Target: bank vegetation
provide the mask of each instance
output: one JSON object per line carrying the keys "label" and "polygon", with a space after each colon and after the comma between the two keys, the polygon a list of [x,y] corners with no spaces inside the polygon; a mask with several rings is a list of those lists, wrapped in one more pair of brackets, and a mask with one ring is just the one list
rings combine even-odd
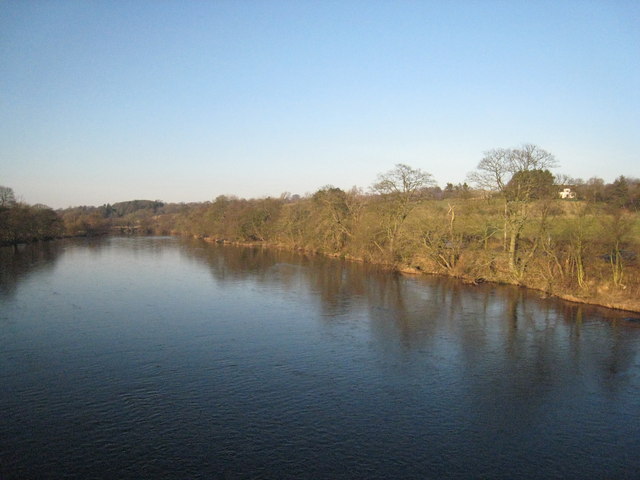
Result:
{"label": "bank vegetation", "polygon": [[[0,226],[3,243],[62,235],[96,235],[112,233],[175,234],[195,236],[211,242],[267,245],[374,263],[405,272],[439,274],[458,277],[469,283],[496,282],[515,284],[573,300],[640,312],[640,180],[621,176],[609,185],[597,178],[584,181],[550,173],[557,166],[553,155],[533,145],[524,145],[518,148],[488,150],[467,183],[439,188],[429,173],[400,163],[382,175],[366,190],[356,188],[346,191],[329,185],[304,196],[283,194],[277,198],[245,199],[220,195],[211,202],[168,204],[158,201],[137,200],[98,207],[76,207],[54,212],[50,209],[5,204],[0,207]],[[34,218],[21,233],[8,233],[13,225],[28,217],[27,212]],[[569,191],[568,198],[560,198],[560,191]],[[44,230],[36,225],[49,225]]]}

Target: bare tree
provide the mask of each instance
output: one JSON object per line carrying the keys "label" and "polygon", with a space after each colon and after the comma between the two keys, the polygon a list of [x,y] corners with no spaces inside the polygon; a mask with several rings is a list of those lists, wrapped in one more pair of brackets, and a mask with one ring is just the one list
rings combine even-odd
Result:
{"label": "bare tree", "polygon": [[[396,243],[401,228],[410,212],[415,208],[419,201],[427,196],[427,188],[436,185],[431,174],[404,164],[397,164],[393,169],[378,176],[378,181],[372,186],[372,190],[380,195],[384,206],[380,211],[384,235],[392,261],[395,261]],[[379,249],[384,249],[378,244]]]}
{"label": "bare tree", "polygon": [[504,236],[505,248],[509,254],[509,264],[511,271],[519,276],[523,273],[518,260],[518,252],[520,235],[526,223],[529,213],[529,203],[553,183],[553,177],[548,169],[557,166],[557,162],[552,154],[532,144],[524,144],[518,149],[495,149],[485,152],[483,159],[478,164],[477,171],[470,174],[469,178],[480,188],[486,189],[501,194],[505,202],[504,213]]}
{"label": "bare tree", "polygon": [[517,172],[539,170],[543,170],[556,167],[558,164],[554,156],[550,153],[532,144],[524,144],[518,149],[511,150],[512,154],[511,159],[511,170],[513,173]]}
{"label": "bare tree", "polygon": [[484,156],[477,166],[477,171],[470,174],[469,178],[477,187],[497,192],[504,193],[513,177],[524,172],[541,171],[556,167],[557,163],[554,156],[548,152],[532,144],[526,144],[518,149],[493,149],[485,152]]}
{"label": "bare tree", "polygon": [[511,165],[511,149],[494,149],[484,152],[484,156],[477,166],[477,171],[473,172],[469,175],[469,180],[475,184],[479,188],[487,190],[500,192],[504,190],[513,172],[510,171]]}
{"label": "bare tree", "polygon": [[0,207],[10,207],[16,203],[15,195],[14,194],[13,189],[4,186],[0,186]]}

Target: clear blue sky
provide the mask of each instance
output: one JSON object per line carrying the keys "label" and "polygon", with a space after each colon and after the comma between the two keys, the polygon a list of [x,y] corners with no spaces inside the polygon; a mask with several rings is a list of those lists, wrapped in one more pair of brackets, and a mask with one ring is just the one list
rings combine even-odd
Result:
{"label": "clear blue sky", "polygon": [[25,1],[0,1],[0,185],[11,187],[24,201],[59,207],[100,204],[135,199],[160,199],[166,201],[204,201],[225,193],[246,197],[313,192],[324,185],[368,187],[379,174],[402,162],[432,173],[441,186],[464,181],[487,149],[533,143],[557,155],[559,172],[586,179],[597,175],[610,182],[618,175],[640,176],[640,1],[269,1],[134,1]]}

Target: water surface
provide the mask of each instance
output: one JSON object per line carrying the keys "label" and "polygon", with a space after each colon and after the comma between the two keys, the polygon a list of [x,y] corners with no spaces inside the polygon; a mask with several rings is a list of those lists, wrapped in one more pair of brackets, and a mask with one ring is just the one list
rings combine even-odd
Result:
{"label": "water surface", "polygon": [[488,285],[469,287],[450,279],[399,276],[364,265],[280,251],[219,246],[173,238],[134,237],[54,242],[0,253],[0,478],[516,478],[638,478],[640,460],[640,329],[617,312],[547,299],[521,289]]}

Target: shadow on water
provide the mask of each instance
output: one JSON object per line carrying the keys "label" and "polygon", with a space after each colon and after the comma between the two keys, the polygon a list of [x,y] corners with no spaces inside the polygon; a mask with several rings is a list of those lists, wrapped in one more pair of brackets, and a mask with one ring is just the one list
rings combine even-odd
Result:
{"label": "shadow on water", "polygon": [[54,268],[59,257],[64,250],[64,245],[60,242],[42,242],[34,244],[20,245],[16,250],[12,247],[0,247],[0,298],[5,299],[9,299],[14,295],[19,284],[30,276],[45,272],[50,271]]}
{"label": "shadow on water", "polygon": [[62,255],[70,249],[81,248],[89,251],[96,255],[100,255],[102,247],[109,240],[104,237],[90,237],[38,242],[30,244],[22,244],[16,247],[0,247],[0,298],[7,300],[13,297],[20,283],[35,275],[47,273],[53,271]]}
{"label": "shadow on water", "polygon": [[[317,299],[325,322],[357,321],[359,311],[366,311],[371,330],[377,341],[388,349],[407,352],[432,348],[443,338],[455,339],[459,361],[471,368],[487,368],[487,363],[517,365],[516,389],[522,384],[533,385],[543,391],[546,385],[554,384],[570,372],[558,370],[557,366],[568,357],[574,357],[573,368],[578,369],[577,358],[589,358],[600,375],[601,384],[613,388],[621,383],[611,379],[624,380],[625,373],[633,367],[635,359],[635,344],[624,334],[630,330],[637,331],[636,324],[628,321],[628,313],[544,297],[538,292],[511,286],[486,284],[474,286],[467,285],[456,279],[441,277],[411,277],[387,271],[376,266],[315,255],[268,248],[213,245],[198,241],[187,241],[184,250],[186,255],[207,265],[214,279],[221,282],[247,279],[266,284],[277,283],[281,289],[300,289],[314,294],[312,298]],[[597,345],[587,352],[581,338],[585,334],[595,338],[588,345]]]}
{"label": "shadow on water", "polygon": [[108,244],[112,248],[120,248],[128,252],[135,252],[147,254],[151,252],[160,253],[166,248],[166,244],[162,242],[134,242],[131,237],[89,237],[85,238],[73,238],[61,240],[37,242],[30,244],[22,244],[16,247],[0,247],[0,298],[7,300],[11,299],[14,295],[21,282],[25,281],[32,276],[53,271],[62,255],[71,251],[80,251],[87,252],[97,258],[104,253],[103,247]]}
{"label": "shadow on water", "polygon": [[187,256],[207,265],[214,279],[220,282],[250,279],[255,282],[267,284],[275,283],[292,288],[302,285],[309,291],[317,294],[321,301],[321,306],[328,317],[344,314],[356,303],[394,312],[393,320],[408,339],[423,328],[425,319],[453,318],[461,314],[473,314],[476,321],[482,321],[499,313],[515,332],[543,316],[545,324],[556,322],[560,317],[579,331],[584,319],[609,321],[615,325],[636,326],[627,313],[594,306],[573,303],[543,296],[538,292],[511,286],[487,284],[471,286],[452,278],[432,276],[411,277],[389,271],[374,265],[331,258],[320,255],[271,248],[234,246],[211,244],[196,240],[185,240],[183,253]]}

